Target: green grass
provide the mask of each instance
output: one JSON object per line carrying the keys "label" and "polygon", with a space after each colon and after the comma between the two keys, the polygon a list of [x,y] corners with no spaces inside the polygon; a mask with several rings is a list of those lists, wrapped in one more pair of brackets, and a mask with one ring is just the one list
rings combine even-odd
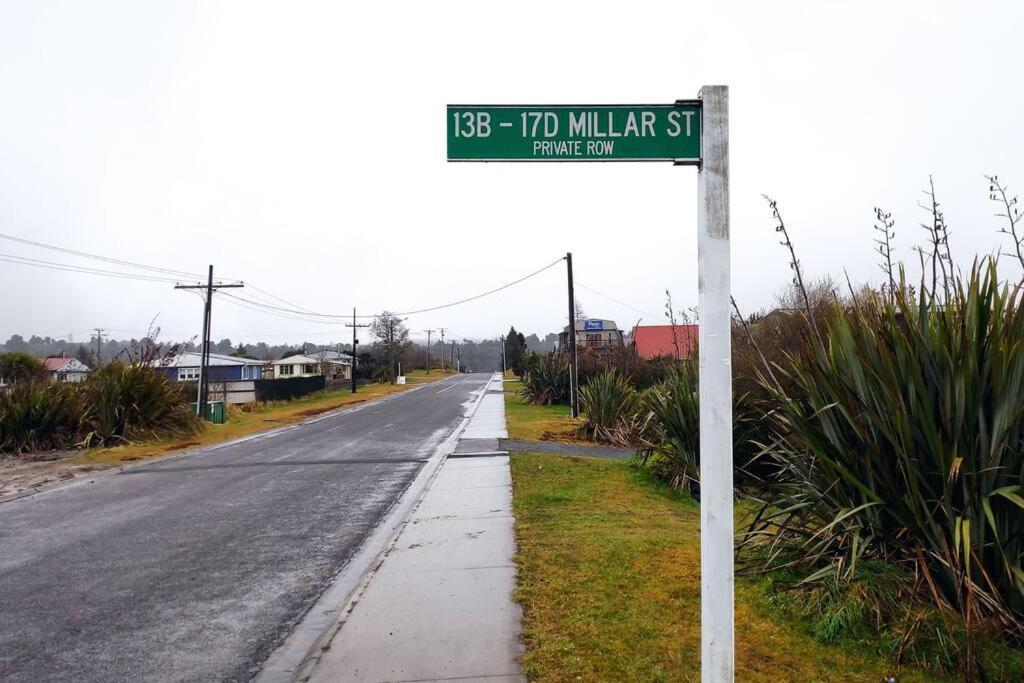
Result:
{"label": "green grass", "polygon": [[507,427],[510,439],[535,440],[575,441],[574,432],[581,422],[570,417],[570,408],[564,405],[533,405],[526,403],[520,394],[523,387],[522,382],[517,379],[512,380],[506,379],[504,383]]}
{"label": "green grass", "polygon": [[[700,631],[699,507],[690,499],[663,486],[643,471],[619,462],[527,453],[513,455],[512,468],[519,574],[516,597],[524,609],[524,671],[532,681],[699,681]],[[818,643],[803,624],[769,607],[762,580],[741,577],[736,584],[736,679],[742,681],[880,681],[889,671],[888,661],[867,651]],[[917,671],[901,670],[899,681],[940,680]]]}

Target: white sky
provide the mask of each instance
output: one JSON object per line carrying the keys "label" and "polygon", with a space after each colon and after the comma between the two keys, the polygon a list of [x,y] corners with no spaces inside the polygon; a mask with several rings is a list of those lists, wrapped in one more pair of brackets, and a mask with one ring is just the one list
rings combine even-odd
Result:
{"label": "white sky", "polygon": [[[923,242],[921,193],[932,173],[952,231],[952,251],[961,262],[996,249],[1001,238],[982,174],[996,172],[1013,190],[1024,191],[1024,90],[1020,87],[1022,3],[872,2],[431,2],[399,3],[30,2],[0,0],[0,232],[95,253],[192,272],[214,263],[217,274],[246,280],[315,312],[410,310],[458,299],[510,281],[573,250],[577,281],[660,317],[667,287],[680,307],[696,303],[696,170],[664,164],[446,164],[445,103],[647,103],[694,97],[703,83],[731,87],[733,293],[746,311],[764,306],[790,276],[761,192],[778,198],[807,274],[879,280],[871,228],[875,204],[894,212],[899,256],[912,260],[911,246]],[[172,339],[199,334],[200,301],[167,285],[108,279],[0,263],[0,342],[13,333],[88,339],[88,330],[101,325],[118,337],[142,334],[153,316]],[[409,319],[411,330],[446,327],[461,337],[497,336],[512,324],[528,333],[555,331],[565,319],[565,271],[560,267],[480,302]],[[346,340],[345,328],[277,318],[216,302],[212,337],[249,341]],[[642,315],[584,290],[577,292],[588,314],[630,326]],[[99,264],[0,240],[0,253],[110,268]],[[1005,275],[1020,272],[1004,257]]]}

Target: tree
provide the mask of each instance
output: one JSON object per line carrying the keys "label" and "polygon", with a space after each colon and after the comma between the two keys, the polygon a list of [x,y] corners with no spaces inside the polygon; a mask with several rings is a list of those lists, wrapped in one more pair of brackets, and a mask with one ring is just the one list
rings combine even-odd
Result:
{"label": "tree", "polygon": [[370,325],[370,332],[384,351],[387,361],[387,375],[390,382],[394,383],[397,376],[400,354],[404,352],[409,343],[408,339],[409,331],[403,320],[390,311],[385,311],[375,317]]}
{"label": "tree", "polygon": [[87,366],[92,366],[92,353],[83,345],[79,343],[75,356],[77,360]]}
{"label": "tree", "polygon": [[28,353],[20,352],[11,352],[4,354],[0,354],[0,375],[7,383],[16,383],[45,380],[47,375],[44,364],[38,359]]}
{"label": "tree", "polygon": [[525,371],[525,362],[527,345],[523,334],[515,330],[513,325],[505,339],[505,346],[506,362],[516,375],[522,375]]}
{"label": "tree", "polygon": [[582,304],[579,298],[574,298],[574,307],[575,321],[579,321],[583,320],[587,317]]}
{"label": "tree", "polygon": [[246,358],[250,357],[244,343],[239,342],[238,346],[229,354],[235,357]]}
{"label": "tree", "polygon": [[21,335],[13,334],[5,344],[6,351],[12,351],[23,352],[27,350],[28,344]]}

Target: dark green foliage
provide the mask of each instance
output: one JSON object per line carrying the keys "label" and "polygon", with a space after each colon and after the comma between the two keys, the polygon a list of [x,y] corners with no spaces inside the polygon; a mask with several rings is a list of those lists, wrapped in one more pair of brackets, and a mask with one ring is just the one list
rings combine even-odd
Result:
{"label": "dark green foliage", "polygon": [[46,378],[47,372],[43,363],[31,354],[19,351],[0,354],[0,376],[9,384],[14,384],[42,380]]}
{"label": "dark green foliage", "polygon": [[201,423],[191,407],[183,385],[168,380],[164,374],[141,365],[131,365],[114,362],[93,373],[82,383],[69,384],[40,381],[22,383],[5,392],[0,392],[0,452],[14,453],[114,443],[133,439],[188,435],[200,430]]}
{"label": "dark green foliage", "polygon": [[675,488],[686,489],[693,493],[698,493],[697,483],[699,479],[699,401],[696,369],[690,363],[671,370],[663,383],[643,393],[643,403],[651,416],[644,438],[643,462]]}
{"label": "dark green foliage", "polygon": [[779,381],[761,377],[776,406],[768,417],[775,438],[769,452],[782,469],[745,539],[768,568],[798,571],[806,585],[837,579],[851,581],[865,561],[887,562],[899,569],[936,608],[960,614],[967,638],[956,646],[966,676],[978,676],[981,665],[973,644],[978,633],[1004,632],[1013,640],[1024,639],[1024,314],[1019,289],[999,285],[994,263],[974,267],[965,279],[949,278],[945,303],[939,306],[923,286],[916,293],[902,282],[892,296],[864,296],[847,306],[834,305],[820,341],[813,337],[804,350],[774,369]]}
{"label": "dark green foliage", "polygon": [[523,379],[524,386],[523,395],[527,402],[537,405],[568,404],[570,396],[569,383],[569,367],[568,360],[554,353],[539,354],[531,353],[526,358]]}
{"label": "dark green foliage", "polygon": [[605,350],[600,354],[592,348],[581,349],[578,355],[580,388],[584,387],[594,378],[610,370],[614,370],[627,379],[632,386],[639,391],[655,386],[664,381],[669,370],[677,364],[673,359],[667,358],[646,359],[637,355],[633,349],[624,347],[617,350]]}
{"label": "dark green foliage", "polygon": [[0,391],[0,453],[12,453],[70,447],[80,434],[83,413],[81,395],[73,385],[41,382],[23,382],[6,391]]}
{"label": "dark green foliage", "polygon": [[183,385],[171,381],[162,373],[140,365],[131,365],[114,362],[93,373],[81,384],[85,408],[84,421],[88,431],[86,438],[87,444],[127,441],[134,439],[189,435],[198,431],[201,423],[191,407]]}
{"label": "dark green foliage", "polygon": [[[669,366],[664,382],[642,393],[643,404],[649,414],[640,444],[642,462],[655,473],[674,487],[688,490],[699,498],[699,432],[700,418],[697,368],[691,360]],[[759,421],[746,394],[733,397],[733,436],[734,484],[739,487],[757,482],[765,468],[755,456],[760,453],[754,428]]]}
{"label": "dark green foliage", "polygon": [[[801,575],[791,572],[776,572],[766,582],[767,603],[772,610],[798,620],[804,629],[820,642],[841,645],[845,649],[876,652],[889,660],[894,672],[903,666],[919,667],[954,678],[960,670],[968,637],[964,622],[954,611],[939,609],[915,587],[913,578],[889,563],[863,559],[853,576],[845,578],[830,575],[809,583],[801,582]],[[1024,659],[1019,650],[1002,642],[997,633],[980,632],[973,635],[974,656],[977,662],[977,671],[985,671],[985,679],[992,681],[1024,681]]]}
{"label": "dark green foliage", "polygon": [[511,369],[514,374],[521,377],[526,370],[527,347],[524,335],[516,331],[513,325],[505,339],[505,360],[507,367]]}
{"label": "dark green foliage", "polygon": [[635,443],[646,419],[646,415],[638,393],[623,376],[613,369],[599,375],[591,380],[580,392],[580,410],[583,421],[577,431],[581,436],[599,442],[629,445]]}

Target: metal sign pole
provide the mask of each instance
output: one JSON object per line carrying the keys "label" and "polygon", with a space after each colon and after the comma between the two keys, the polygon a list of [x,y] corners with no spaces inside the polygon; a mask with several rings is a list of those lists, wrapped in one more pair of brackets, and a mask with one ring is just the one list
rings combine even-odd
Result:
{"label": "metal sign pole", "polygon": [[702,161],[698,175],[699,380],[700,422],[701,562],[702,683],[726,683],[734,680],[733,477],[729,209],[728,132],[728,88],[724,86],[706,86],[701,89],[702,111]]}

